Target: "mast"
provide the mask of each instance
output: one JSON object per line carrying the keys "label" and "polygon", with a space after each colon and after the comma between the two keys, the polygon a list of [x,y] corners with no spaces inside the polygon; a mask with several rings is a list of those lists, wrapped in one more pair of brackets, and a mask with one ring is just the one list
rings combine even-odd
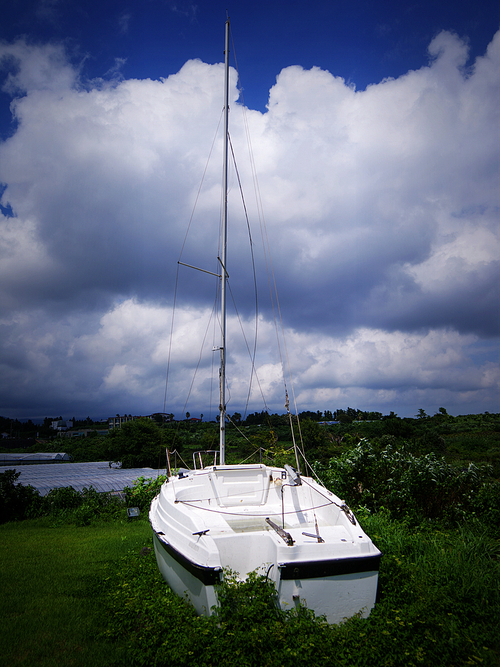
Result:
{"label": "mast", "polygon": [[225,464],[225,421],[226,415],[225,392],[226,337],[226,289],[227,283],[226,260],[227,230],[227,203],[228,181],[228,151],[229,91],[229,18],[225,25],[225,65],[224,88],[224,133],[223,156],[223,208],[221,262],[221,330],[220,361],[220,372],[219,376],[220,382],[219,426],[220,436],[220,463]]}

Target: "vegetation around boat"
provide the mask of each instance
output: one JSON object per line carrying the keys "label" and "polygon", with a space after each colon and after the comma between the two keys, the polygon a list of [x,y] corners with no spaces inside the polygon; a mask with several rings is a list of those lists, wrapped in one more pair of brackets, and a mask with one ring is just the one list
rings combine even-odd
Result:
{"label": "vegetation around boat", "polygon": [[190,606],[170,591],[159,574],[151,547],[149,523],[143,518],[126,521],[123,509],[120,517],[111,522],[96,521],[82,528],[50,517],[0,525],[1,640],[3,664],[41,667],[50,666],[186,665],[286,666],[311,664],[347,666],[486,665],[499,665],[498,622],[500,616],[498,543],[477,520],[450,531],[427,525],[415,529],[383,512],[359,517],[384,553],[379,580],[379,601],[368,619],[354,618],[339,626],[330,626],[303,609],[299,614],[278,612],[274,603],[274,591],[263,578],[252,578],[239,586],[228,579],[221,591],[222,605],[214,617],[198,617]]}
{"label": "vegetation around boat", "polygon": [[[169,590],[156,567],[146,515],[149,503],[157,491],[157,483],[143,478],[127,491],[127,504],[144,508],[140,518],[127,520],[125,506],[109,495],[88,490],[83,494],[62,488],[41,500],[11,477],[0,479],[0,507],[24,498],[26,514],[39,518],[10,521],[0,526],[1,641],[4,664],[27,665],[187,665],[369,665],[499,665],[500,575],[500,487],[498,479],[498,415],[473,415],[462,418],[416,419],[409,423],[413,431],[402,436],[395,432],[405,420],[342,424],[324,429],[315,421],[310,433],[326,434],[326,440],[307,445],[322,479],[344,496],[384,556],[380,565],[378,602],[368,619],[355,618],[333,627],[304,609],[298,614],[277,611],[273,591],[264,578],[254,577],[239,585],[229,575],[220,592],[222,605],[214,617],[198,617],[188,605]],[[287,442],[280,439],[279,423],[265,429],[256,425],[254,434],[280,457],[288,457]],[[186,423],[185,429],[199,441],[213,425],[191,426]],[[366,431],[388,423],[394,433]],[[196,444],[185,438],[183,456]]]}

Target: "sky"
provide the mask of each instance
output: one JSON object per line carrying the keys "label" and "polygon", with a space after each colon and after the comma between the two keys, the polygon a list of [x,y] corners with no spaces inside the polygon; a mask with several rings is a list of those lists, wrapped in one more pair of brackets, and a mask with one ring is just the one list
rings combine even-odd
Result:
{"label": "sky", "polygon": [[[178,260],[216,272],[221,193],[220,121],[223,104],[224,24],[228,10],[231,23],[230,134],[236,162],[230,169],[228,263],[231,291],[228,325],[228,412],[285,411],[281,364],[286,361],[288,393],[299,411],[355,408],[412,417],[422,408],[432,416],[443,406],[453,415],[500,411],[500,228],[500,3],[489,0],[386,2],[352,1],[202,2],[88,0],[0,0],[0,416],[22,419],[54,416],[101,419],[118,414],[147,414],[164,411],[214,419],[217,412],[217,319],[213,315],[215,279],[177,264]],[[250,227],[259,294],[256,370],[249,393],[248,348],[253,349],[255,302],[250,249],[239,185],[243,188]],[[278,349],[262,247],[269,245],[285,335]]]}

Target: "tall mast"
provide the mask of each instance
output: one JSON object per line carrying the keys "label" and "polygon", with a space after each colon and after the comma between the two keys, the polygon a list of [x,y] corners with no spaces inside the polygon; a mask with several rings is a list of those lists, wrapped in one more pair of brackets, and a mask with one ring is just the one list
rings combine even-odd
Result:
{"label": "tall mast", "polygon": [[223,164],[223,211],[222,232],[221,265],[221,325],[220,366],[220,397],[219,414],[220,436],[220,463],[225,464],[225,422],[226,416],[225,393],[226,336],[226,286],[227,282],[226,261],[227,229],[227,202],[228,180],[228,151],[229,91],[229,18],[225,25],[225,65],[224,88],[224,127]]}

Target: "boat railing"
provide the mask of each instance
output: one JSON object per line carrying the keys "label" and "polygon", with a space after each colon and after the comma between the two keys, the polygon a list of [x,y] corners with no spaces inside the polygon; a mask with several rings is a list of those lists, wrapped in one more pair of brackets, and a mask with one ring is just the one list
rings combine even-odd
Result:
{"label": "boat railing", "polygon": [[[197,470],[199,464],[199,469],[204,469],[208,465],[212,466],[217,466],[217,457],[219,453],[218,450],[198,450],[193,453],[193,458],[194,470]],[[207,463],[208,456],[211,459],[209,463]]]}

